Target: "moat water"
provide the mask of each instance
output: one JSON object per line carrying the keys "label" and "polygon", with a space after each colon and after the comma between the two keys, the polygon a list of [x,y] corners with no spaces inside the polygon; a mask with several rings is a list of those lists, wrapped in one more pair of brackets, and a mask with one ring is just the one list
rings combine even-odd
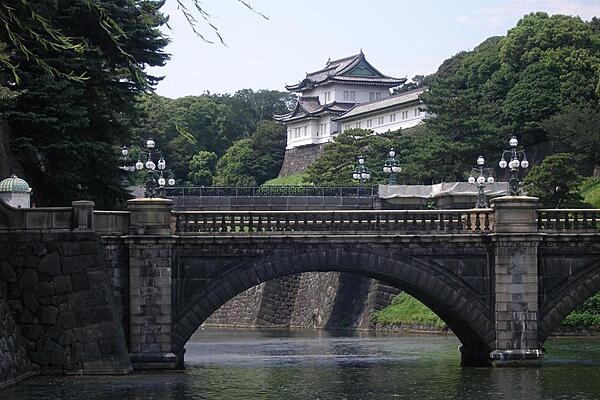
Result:
{"label": "moat water", "polygon": [[600,338],[550,338],[545,345],[547,353],[543,366],[535,368],[461,368],[459,364],[458,341],[452,336],[430,336],[420,335],[398,336],[362,333],[265,330],[260,331],[207,329],[196,333],[186,347],[186,367],[184,371],[134,373],[124,376],[61,377],[39,376],[0,392],[0,399],[28,400],[33,399],[138,400],[225,399],[229,400],[260,399],[304,400],[365,399],[526,399],[530,400],[553,399],[600,399]]}

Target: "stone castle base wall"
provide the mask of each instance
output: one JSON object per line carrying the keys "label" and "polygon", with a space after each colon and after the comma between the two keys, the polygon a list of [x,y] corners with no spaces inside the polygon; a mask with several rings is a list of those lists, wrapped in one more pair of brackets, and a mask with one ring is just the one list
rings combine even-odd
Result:
{"label": "stone castle base wall", "polygon": [[6,285],[0,285],[4,287],[0,291],[0,389],[16,383],[35,374],[36,370],[32,367],[27,354],[19,328],[15,322],[9,307],[5,299],[5,293]]}
{"label": "stone castle base wall", "polygon": [[209,326],[289,328],[364,329],[372,329],[371,315],[390,304],[391,300],[399,291],[378,281],[354,274],[330,272],[331,273],[304,273],[270,281],[250,289],[232,299],[211,316],[205,324]]}
{"label": "stone castle base wall", "polygon": [[44,373],[74,374],[125,373],[132,369],[121,323],[109,278],[103,252],[95,234],[90,232],[67,233],[15,233],[1,236],[0,249],[0,283],[6,290],[8,306],[24,337],[24,344],[31,362]]}
{"label": "stone castle base wall", "polygon": [[316,159],[324,150],[325,144],[316,144],[314,145],[309,145],[286,150],[283,164],[280,171],[279,176],[286,176],[304,172]]}

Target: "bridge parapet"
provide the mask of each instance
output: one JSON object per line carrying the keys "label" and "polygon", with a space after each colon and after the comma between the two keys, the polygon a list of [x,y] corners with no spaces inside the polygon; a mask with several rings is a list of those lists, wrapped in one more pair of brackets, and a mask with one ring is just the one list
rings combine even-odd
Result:
{"label": "bridge parapet", "polygon": [[40,233],[53,232],[90,231],[94,230],[93,221],[93,209],[94,203],[90,201],[76,201],[72,202],[72,207],[23,208],[13,208],[0,200],[0,233],[19,231],[40,232]]}
{"label": "bridge parapet", "polygon": [[491,232],[493,225],[493,209],[471,209],[469,210],[363,210],[341,211],[336,210],[322,211],[186,211],[173,213],[176,219],[175,233],[180,234],[226,233],[231,234],[265,233],[274,232],[290,234],[296,233],[319,232],[350,234],[354,232],[383,232],[424,233],[428,232],[445,233],[480,233]]}
{"label": "bridge parapet", "polygon": [[578,232],[596,232],[600,231],[600,209],[537,209],[537,227],[539,232],[565,232],[565,231],[577,233]]}

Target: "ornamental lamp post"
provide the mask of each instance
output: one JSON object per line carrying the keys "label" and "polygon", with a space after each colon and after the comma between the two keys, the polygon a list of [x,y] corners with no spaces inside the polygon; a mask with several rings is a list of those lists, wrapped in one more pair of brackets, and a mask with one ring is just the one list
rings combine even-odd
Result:
{"label": "ornamental lamp post", "polygon": [[[525,152],[523,149],[517,149],[518,141],[516,137],[513,135],[509,142],[511,148],[503,151],[501,159],[499,162],[499,167],[504,169],[508,166],[510,168],[509,189],[509,195],[513,196],[517,196],[521,194],[519,172],[520,169],[526,169],[530,166],[527,160]],[[506,157],[511,158],[507,163]]]}
{"label": "ornamental lamp post", "polygon": [[352,178],[359,181],[358,195],[360,196],[361,190],[365,181],[370,179],[371,175],[369,170],[365,164],[365,159],[362,155],[357,158],[358,163],[356,166],[352,175]]}
{"label": "ornamental lamp post", "polygon": [[[151,198],[155,197],[157,194],[157,188],[164,188],[167,184],[170,186],[175,186],[175,180],[171,175],[167,178],[163,177],[166,172],[166,162],[159,150],[155,149],[156,143],[152,138],[146,140],[146,145],[147,153],[142,153],[137,162],[133,165],[126,165],[119,167],[119,168],[129,172],[140,171],[146,168],[147,172],[147,176],[145,190],[145,196]],[[129,152],[127,146],[123,146],[121,153],[123,157],[128,157]],[[146,158],[144,163],[141,158]]]}
{"label": "ornamental lamp post", "polygon": [[472,168],[468,181],[471,185],[477,183],[478,192],[477,201],[475,205],[476,208],[488,208],[488,203],[487,198],[485,195],[485,185],[494,183],[494,179],[492,175],[492,169],[484,167],[485,160],[482,155],[477,158],[477,167]]}
{"label": "ornamental lamp post", "polygon": [[392,147],[388,153],[388,157],[385,161],[383,168],[383,172],[389,175],[388,185],[398,185],[397,177],[397,173],[401,173],[402,169],[398,161],[395,157],[396,153]]}

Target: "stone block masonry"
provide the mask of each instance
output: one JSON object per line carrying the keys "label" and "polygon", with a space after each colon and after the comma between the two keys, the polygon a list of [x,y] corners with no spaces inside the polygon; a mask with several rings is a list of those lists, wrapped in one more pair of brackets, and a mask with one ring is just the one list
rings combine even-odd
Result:
{"label": "stone block masonry", "polygon": [[12,316],[12,314],[4,297],[6,285],[0,285],[3,287],[0,291],[0,389],[16,383],[33,375],[36,374],[36,369],[34,369],[29,360],[20,331]]}
{"label": "stone block masonry", "polygon": [[24,344],[32,364],[39,368],[42,373],[80,374],[127,373],[132,369],[118,311],[115,302],[102,248],[95,234],[91,232],[37,233],[28,232],[20,232],[2,236],[0,244],[0,283],[6,290],[7,303],[24,337]]}

